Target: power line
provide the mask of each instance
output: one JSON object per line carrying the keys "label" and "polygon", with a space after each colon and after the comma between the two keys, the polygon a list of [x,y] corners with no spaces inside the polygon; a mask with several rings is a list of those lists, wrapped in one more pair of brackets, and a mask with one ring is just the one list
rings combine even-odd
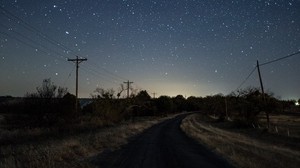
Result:
{"label": "power line", "polygon": [[48,52],[45,51],[41,49],[36,49],[38,48],[34,46],[16,37],[14,37],[4,32],[0,32],[0,34],[4,35],[11,38],[12,39],[13,39],[19,42],[32,48],[36,50],[37,51],[39,51],[47,55],[48,55]]}
{"label": "power line", "polygon": [[[0,8],[2,11],[2,12],[8,19],[15,20],[16,23],[29,31],[34,33],[35,34],[53,45],[57,47],[59,47],[64,50],[68,50],[71,51],[73,50],[69,49],[64,45],[52,39],[47,35],[43,33],[43,32],[32,26],[28,23],[19,17],[15,15],[9,11],[0,6]],[[14,32],[15,33],[25,39],[38,46],[40,47],[36,47],[23,41],[18,38],[14,36],[11,36],[6,33],[2,33],[9,37],[14,39],[34,49],[37,51],[40,51],[44,53],[48,56],[52,54],[49,53],[53,53],[61,57],[55,57],[66,63],[67,57],[45,46],[33,40],[18,32],[11,29],[10,31]],[[41,47],[49,51],[50,52],[43,51],[43,50],[39,48]],[[1,24],[3,27],[9,29],[8,27],[2,24]]]}
{"label": "power line", "polygon": [[[21,25],[26,29],[32,32],[34,32],[40,37],[41,37],[48,42],[57,47],[59,47],[64,50],[71,51],[71,54],[76,56],[74,53],[74,51],[61,43],[55,40],[50,38],[50,37],[28,23],[24,21],[24,20],[17,16],[0,6],[0,9],[5,12],[2,12],[5,16],[11,19],[16,19],[20,22],[17,24],[22,23]],[[113,78],[120,81],[126,80],[128,80],[124,78],[111,72],[106,69],[95,64],[89,64],[88,62],[88,64],[93,66],[96,68],[100,67],[103,70]],[[48,48],[44,46],[41,45],[42,47],[47,49],[52,52],[55,52],[56,54],[61,56],[67,59],[67,57],[60,54],[54,51],[52,51]],[[27,38],[23,36],[25,35],[21,35],[23,38]],[[33,40],[30,39],[31,43]],[[20,35],[20,33],[16,33],[18,34]],[[34,42],[32,43],[36,43],[38,42]],[[6,25],[5,27],[7,28]],[[95,72],[97,73],[96,70]]]}
{"label": "power line", "polygon": [[260,64],[260,66],[262,66],[276,62],[290,57],[294,56],[298,54],[300,54],[300,51],[293,53],[283,57],[279,58],[276,59],[271,61]]}
{"label": "power line", "polygon": [[[19,42],[36,50],[39,52],[41,52],[47,55],[48,57],[49,55],[49,53],[41,49],[37,49],[38,47],[34,46],[37,45],[38,45],[38,43],[31,39],[21,34],[20,33],[21,37],[22,37],[26,39],[31,42],[30,44],[26,42],[15,36],[13,36],[4,32],[0,32],[0,34],[2,34],[15,40]],[[104,75],[107,79],[111,78],[113,78],[105,74],[101,73],[99,72],[101,71],[97,71],[88,67],[87,67],[88,69],[83,68],[84,71],[89,72],[87,71],[92,72],[94,72],[96,74],[100,74],[101,76],[98,75],[97,77],[101,77],[101,79]],[[63,57],[65,57],[59,53],[56,52],[42,45],[42,47],[50,51],[50,52],[54,52],[54,53]],[[120,82],[123,80],[116,78],[114,79],[116,79],[120,81]],[[114,84],[116,84],[116,82],[108,81]],[[31,43],[36,44],[34,45],[31,44]],[[58,57],[56,57],[60,59],[62,58]],[[65,61],[63,58],[62,60],[65,62]],[[19,33],[17,32],[16,32],[17,34]],[[69,74],[69,76],[68,79],[70,76]]]}
{"label": "power line", "polygon": [[[24,28],[32,32],[35,32],[35,34],[47,41],[53,45],[60,48],[64,50],[70,51],[72,54],[76,56],[73,52],[75,52],[69,48],[61,43],[51,38],[47,35],[38,29],[34,27],[19,17],[15,15],[11,12],[7,10],[0,6],[0,10],[1,9],[3,14],[9,19],[16,20],[18,20],[17,24],[21,24]],[[66,56],[65,58],[67,58]]]}
{"label": "power line", "polygon": [[106,80],[104,81],[109,82],[113,84],[119,84],[118,82],[110,80],[113,78],[111,78],[107,76],[106,76],[98,71],[95,70],[88,67],[82,66],[82,70],[83,70],[89,74],[93,75],[98,78],[100,77],[103,81],[103,78],[106,78]]}
{"label": "power line", "polygon": [[[126,79],[125,78],[118,75],[112,72],[111,72],[103,67],[100,66],[94,63],[89,63],[87,64],[95,68],[95,69],[99,69],[97,68],[104,70],[102,71],[106,72],[105,76],[107,76],[116,80],[122,81],[124,80],[128,80]],[[102,74],[104,75],[103,72]]]}
{"label": "power line", "polygon": [[[0,6],[0,8],[2,12],[8,19],[13,20],[19,25],[20,25],[27,30],[34,33],[35,34],[43,39],[47,42],[51,44],[64,50],[70,51],[72,55],[75,55],[74,51],[61,43],[51,38],[47,35],[41,31],[14,14]],[[99,66],[96,64],[91,64],[87,63],[97,69],[100,67],[106,74],[98,72],[99,71],[89,68],[89,71],[92,71],[97,74],[101,74],[102,77],[105,76],[108,78],[111,78],[120,82],[127,79],[124,78],[116,74],[111,72],[104,68]],[[37,45],[45,49],[50,51],[50,53],[52,52],[66,59],[66,60],[69,59],[65,56],[57,52],[52,50],[45,46],[40,44],[32,39],[31,39],[20,33],[13,30],[10,30],[25,39],[36,45]],[[16,37],[13,37],[5,33],[1,33],[9,37],[13,38],[22,43],[36,50],[39,48],[25,42]],[[46,54],[48,55],[50,54],[42,50],[41,51]],[[10,29],[2,24],[1,24],[4,28]],[[113,82],[111,83],[115,83],[117,82]]]}
{"label": "power line", "polygon": [[[31,43],[28,43],[15,36],[13,36],[3,32],[0,32],[0,34],[2,34],[13,39],[14,39],[19,42],[36,50],[42,52],[48,56],[49,56],[49,53],[41,49],[37,49],[36,45],[40,45],[38,43],[31,39],[18,32],[12,30],[12,32],[16,33],[17,34],[23,38],[29,41]],[[114,80],[119,80],[121,82],[124,80],[117,78],[119,76],[115,75],[117,77],[111,76],[113,77],[106,75],[108,74],[100,73],[100,71],[95,70],[88,67],[89,70],[85,70],[90,72],[92,71],[97,74],[101,74],[100,78],[104,76],[108,78],[114,78]],[[50,51],[50,52],[54,52],[56,54],[62,56],[60,57],[56,57],[64,61],[66,60],[60,58],[65,56],[63,56],[63,55],[54,51],[43,45],[40,46],[42,47]],[[9,28],[1,24],[0,25],[6,28]],[[106,70],[107,73],[109,73],[109,71],[103,68],[102,69]],[[110,82],[115,84],[115,82],[108,81]],[[113,75],[113,73],[111,73],[109,74]],[[98,67],[93,66],[96,68]],[[33,44],[33,45],[30,44],[34,43]],[[92,65],[91,63],[90,65]]]}
{"label": "power line", "polygon": [[[67,61],[66,60],[66,57],[63,55],[49,48],[44,45],[41,44],[26,36],[16,31],[12,30],[9,30],[13,32],[24,39],[25,39],[31,43],[31,44],[28,43],[15,36],[13,36],[3,32],[0,33],[3,34],[7,36],[20,42],[21,43],[26,45],[34,49],[38,49],[37,48],[41,47],[47,50],[51,53],[53,53],[61,57],[55,57],[64,61],[63,62]],[[49,52],[48,54],[47,52],[40,49],[37,50],[40,50],[49,56]],[[3,27],[8,29],[8,27],[2,24],[0,24]],[[35,46],[39,46],[39,47],[35,47]],[[34,45],[31,45],[32,44]]]}
{"label": "power line", "polygon": [[238,90],[250,77],[256,69],[258,66],[262,66],[276,62],[281,60],[286,59],[290,57],[294,56],[298,54],[300,54],[300,51],[293,53],[283,57],[275,59],[271,61],[266,62],[258,65],[253,68],[253,69],[245,79],[237,88],[236,90]]}
{"label": "power line", "polygon": [[71,76],[75,68],[76,67],[73,67],[69,74],[68,75],[68,76],[65,80],[63,84],[64,88],[65,86],[65,85],[67,81],[67,79],[68,81]]}
{"label": "power line", "polygon": [[236,90],[240,89],[240,88],[250,77],[254,72],[256,70],[257,66],[255,66],[251,72],[249,74],[237,88]]}

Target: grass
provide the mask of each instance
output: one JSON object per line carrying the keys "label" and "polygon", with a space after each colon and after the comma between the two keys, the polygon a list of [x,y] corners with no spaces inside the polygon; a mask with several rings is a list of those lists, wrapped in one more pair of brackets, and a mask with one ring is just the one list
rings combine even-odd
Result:
{"label": "grass", "polygon": [[[300,113],[291,113],[288,115],[279,114],[275,115],[271,115],[271,122],[269,132],[275,134],[277,134],[283,136],[287,136],[296,138],[300,138]],[[261,120],[260,120],[262,124],[266,125],[266,121],[265,117],[261,116],[260,115]]]}
{"label": "grass", "polygon": [[[188,116],[182,121],[181,128],[186,134],[200,143],[206,145],[215,152],[221,155],[235,166],[243,168],[257,168],[270,167],[281,168],[285,167],[294,168],[300,167],[300,144],[299,133],[300,127],[299,116],[273,115],[271,116],[272,126],[277,126],[278,133],[270,128],[269,132],[261,128],[252,128],[242,129],[234,127],[232,122],[216,122],[216,120],[207,116],[199,114],[193,114]],[[289,136],[286,132],[287,127],[290,132]],[[265,123],[265,119],[262,119],[261,123]]]}
{"label": "grass", "polygon": [[26,167],[33,168],[37,167],[41,168],[64,167],[96,167],[91,162],[93,157],[108,149],[111,150],[117,149],[128,142],[129,138],[142,132],[146,129],[172,116],[168,117],[162,118],[147,118],[139,119],[134,122],[122,122],[121,124],[106,126],[108,127],[98,127],[84,126],[72,129],[56,129],[52,130],[44,129],[20,129],[14,130],[0,129],[0,168]]}

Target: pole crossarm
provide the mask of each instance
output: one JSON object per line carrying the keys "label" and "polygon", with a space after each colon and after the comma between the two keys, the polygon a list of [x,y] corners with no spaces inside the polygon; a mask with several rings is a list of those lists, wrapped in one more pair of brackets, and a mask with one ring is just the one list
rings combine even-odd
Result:
{"label": "pole crossarm", "polygon": [[129,80],[125,82],[122,82],[127,85],[127,98],[129,98],[129,93],[130,85],[134,82],[130,82]]}
{"label": "pole crossarm", "polygon": [[153,92],[152,95],[153,93],[153,98],[155,99],[157,97],[155,97],[157,93]]}
{"label": "pole crossarm", "polygon": [[84,61],[87,61],[87,58],[78,58],[78,55],[76,59],[68,59],[68,61],[71,61],[79,64],[80,63]]}

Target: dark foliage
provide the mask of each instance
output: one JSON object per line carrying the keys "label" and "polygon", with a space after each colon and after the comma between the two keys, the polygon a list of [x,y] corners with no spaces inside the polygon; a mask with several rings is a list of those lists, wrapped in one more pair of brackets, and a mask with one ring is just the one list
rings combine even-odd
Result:
{"label": "dark foliage", "polygon": [[50,79],[44,79],[41,87],[36,87],[37,93],[27,93],[24,98],[16,99],[16,101],[10,101],[4,105],[7,119],[7,123],[13,127],[47,127],[52,126],[69,124],[73,122],[78,116],[75,110],[76,97],[67,92],[67,89],[55,86]]}
{"label": "dark foliage", "polygon": [[[37,92],[33,93],[27,94],[25,98],[13,98],[9,96],[0,97],[0,103],[1,113],[6,115],[7,123],[13,126],[18,127],[39,127],[60,126],[75,123],[83,119],[93,120],[97,122],[114,123],[129,119],[133,120],[137,117],[146,116],[164,116],[173,113],[187,111],[201,111],[218,117],[220,122],[229,117],[235,121],[237,127],[248,127],[257,124],[257,116],[262,113],[266,112],[273,113],[277,113],[291,111],[295,106],[295,102],[291,101],[279,101],[270,94],[262,95],[258,88],[248,88],[234,92],[226,96],[218,94],[202,98],[193,96],[186,98],[181,95],[177,95],[176,97],[162,96],[152,99],[145,89],[141,91],[134,96],[126,99],[120,99],[120,92],[115,95],[115,91],[111,89],[106,90],[101,88],[97,88],[92,96],[94,100],[85,106],[76,113],[75,107],[76,101],[76,97],[67,92],[67,89],[55,86],[50,79],[43,80],[42,87],[37,87]],[[265,101],[262,97],[265,96]]]}

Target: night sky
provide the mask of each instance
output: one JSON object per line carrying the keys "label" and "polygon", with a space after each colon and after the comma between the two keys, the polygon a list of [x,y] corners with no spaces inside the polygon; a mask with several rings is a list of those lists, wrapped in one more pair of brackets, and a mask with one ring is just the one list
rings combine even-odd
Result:
{"label": "night sky", "polygon": [[[44,0],[23,1],[18,0],[1,0],[0,17],[0,95],[24,96],[26,92],[34,92],[36,87],[41,85],[43,79],[50,78],[56,85],[68,88],[71,93],[75,94],[75,64],[66,60],[77,56],[89,59],[80,64],[79,75],[79,97],[89,97],[97,87],[118,89],[120,84],[128,80],[133,82],[132,87],[145,90],[150,94],[175,96],[179,94],[186,96],[205,96],[219,93],[228,94],[236,89],[256,66],[256,59],[262,64],[300,51],[300,0],[294,0],[184,0],[68,0],[64,1]],[[300,99],[300,54],[262,66],[261,71],[265,89],[275,93],[276,98],[287,99]],[[260,87],[256,70],[240,88],[251,86]]]}

